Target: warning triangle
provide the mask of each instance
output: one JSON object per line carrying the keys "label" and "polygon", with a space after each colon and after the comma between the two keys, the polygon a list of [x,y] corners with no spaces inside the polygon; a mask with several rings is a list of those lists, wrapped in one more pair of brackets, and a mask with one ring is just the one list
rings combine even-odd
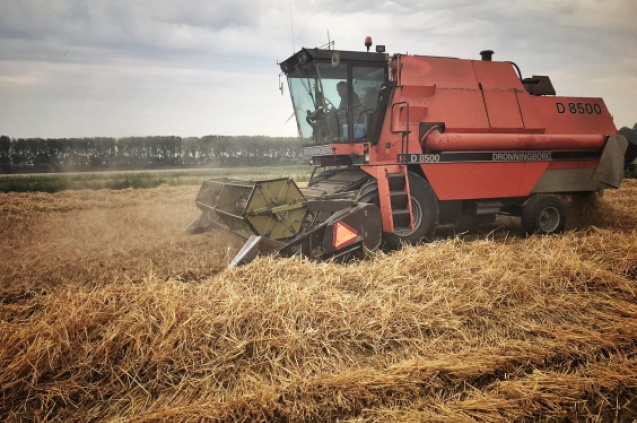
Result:
{"label": "warning triangle", "polygon": [[339,249],[351,243],[357,239],[357,231],[348,225],[343,222],[337,222],[334,226],[333,244],[335,248]]}

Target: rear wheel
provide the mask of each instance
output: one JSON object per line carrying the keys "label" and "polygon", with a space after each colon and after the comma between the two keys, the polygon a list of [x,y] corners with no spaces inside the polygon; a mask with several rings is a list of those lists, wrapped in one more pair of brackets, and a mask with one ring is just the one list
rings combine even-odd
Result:
{"label": "rear wheel", "polygon": [[566,214],[563,202],[557,197],[546,195],[535,195],[528,200],[524,206],[522,213],[522,227],[527,235],[538,234],[545,235],[563,232],[566,221]]}
{"label": "rear wheel", "polygon": [[[433,240],[438,222],[439,210],[437,198],[431,186],[426,180],[414,173],[408,173],[412,211],[412,217],[414,228],[396,228],[394,233],[383,232],[383,246],[387,249],[396,249],[400,247],[402,243],[413,245],[423,240],[428,241]],[[378,190],[376,181],[372,181],[361,188],[361,201],[379,205],[379,201]]]}

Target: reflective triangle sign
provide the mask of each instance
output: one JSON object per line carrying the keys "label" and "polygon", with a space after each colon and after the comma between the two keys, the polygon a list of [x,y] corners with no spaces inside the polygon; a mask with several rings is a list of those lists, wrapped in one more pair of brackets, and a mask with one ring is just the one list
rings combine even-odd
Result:
{"label": "reflective triangle sign", "polygon": [[335,248],[339,249],[351,243],[357,239],[357,231],[348,225],[343,222],[338,222],[334,225],[333,244]]}

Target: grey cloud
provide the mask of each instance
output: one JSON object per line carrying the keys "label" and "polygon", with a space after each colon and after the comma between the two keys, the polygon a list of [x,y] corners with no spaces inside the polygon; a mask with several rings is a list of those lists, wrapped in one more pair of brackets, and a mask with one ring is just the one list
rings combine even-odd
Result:
{"label": "grey cloud", "polygon": [[[477,6],[475,1],[471,0],[432,0],[425,2],[417,0],[352,0],[348,1],[336,0],[324,0],[326,1],[292,2],[298,9],[304,8],[309,9],[314,13],[325,13],[333,15],[340,15],[344,13],[389,13],[400,16],[413,13],[433,11],[445,9],[452,9]],[[401,25],[398,20],[397,25]]]}
{"label": "grey cloud", "polygon": [[85,35],[99,34],[104,35],[122,34],[134,36],[154,24],[186,25],[203,27],[215,31],[231,26],[246,27],[256,25],[260,13],[261,3],[239,0],[231,2],[221,1],[183,0],[177,3],[171,0],[139,0],[135,1],[115,0],[30,0],[24,1],[0,0],[0,36],[32,39],[52,35],[68,36],[79,31],[86,31]]}
{"label": "grey cloud", "polygon": [[241,0],[230,2],[215,1],[209,2],[202,2],[198,0],[183,0],[179,2],[148,2],[150,16],[160,21],[173,24],[180,24],[217,30],[232,26],[247,27],[257,25],[262,3]]}
{"label": "grey cloud", "polygon": [[213,132],[295,135],[294,124],[282,125],[290,113],[290,100],[277,94],[277,60],[284,60],[292,51],[290,8],[294,22],[295,48],[322,45],[328,29],[338,48],[360,50],[366,34],[395,52],[477,58],[480,50],[490,47],[496,51],[495,60],[516,60],[526,75],[550,73],[560,94],[604,96],[621,125],[632,125],[637,118],[627,105],[637,95],[634,76],[637,69],[637,30],[632,21],[637,14],[637,4],[632,0],[601,2],[586,0],[539,1],[489,0],[478,2],[467,0],[266,0],[262,1],[148,0],[0,0],[0,125],[0,132],[14,136],[119,135],[158,133],[197,135]]}
{"label": "grey cloud", "polygon": [[[245,1],[226,2],[216,1],[211,2],[190,0],[177,3],[169,0],[143,1],[83,1],[63,0],[14,2],[3,0],[0,7],[0,60],[8,60],[16,58],[20,60],[54,60],[51,56],[57,57],[61,60],[80,61],[85,58],[90,61],[100,61],[119,56],[139,57],[169,57],[199,53],[232,54],[232,43],[218,43],[225,32],[257,26],[261,5]],[[87,54],[87,48],[96,54]]]}

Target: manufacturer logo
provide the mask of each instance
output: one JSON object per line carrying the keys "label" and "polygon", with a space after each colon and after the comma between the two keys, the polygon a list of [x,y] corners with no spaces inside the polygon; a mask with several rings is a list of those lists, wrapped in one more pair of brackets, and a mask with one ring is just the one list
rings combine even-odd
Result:
{"label": "manufacturer logo", "polygon": [[318,156],[326,156],[333,155],[333,149],[331,145],[324,145],[320,146],[303,147],[303,156],[307,156],[311,157]]}
{"label": "manufacturer logo", "polygon": [[512,152],[505,153],[492,153],[492,161],[502,161],[506,162],[517,161],[552,161],[552,156],[551,152],[522,152],[518,153]]}

